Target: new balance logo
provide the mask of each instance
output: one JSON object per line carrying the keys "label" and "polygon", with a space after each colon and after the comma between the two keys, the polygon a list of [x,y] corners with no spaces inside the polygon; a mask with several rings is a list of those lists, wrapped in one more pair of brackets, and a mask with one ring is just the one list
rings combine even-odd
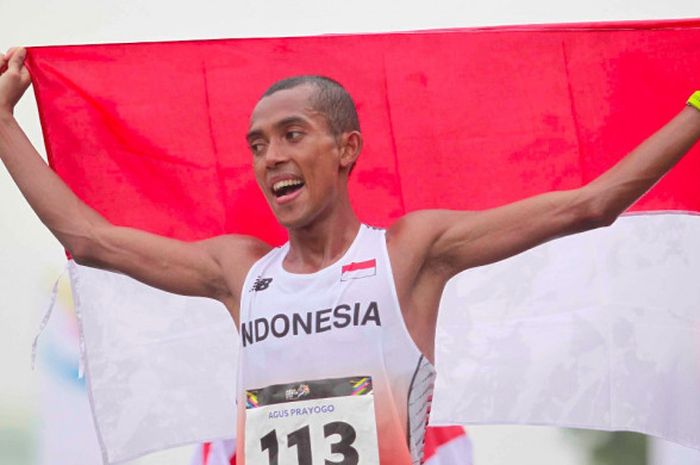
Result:
{"label": "new balance logo", "polygon": [[274,278],[266,278],[258,277],[254,283],[252,289],[250,290],[255,292],[264,290],[268,288],[273,279]]}

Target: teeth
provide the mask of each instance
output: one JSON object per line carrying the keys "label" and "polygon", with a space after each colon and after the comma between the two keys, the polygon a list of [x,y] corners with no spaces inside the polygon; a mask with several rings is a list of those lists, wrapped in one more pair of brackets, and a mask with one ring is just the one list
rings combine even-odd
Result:
{"label": "teeth", "polygon": [[281,189],[287,187],[299,185],[301,185],[304,183],[300,180],[295,180],[287,179],[289,180],[285,180],[277,182],[272,186],[273,192],[277,192]]}

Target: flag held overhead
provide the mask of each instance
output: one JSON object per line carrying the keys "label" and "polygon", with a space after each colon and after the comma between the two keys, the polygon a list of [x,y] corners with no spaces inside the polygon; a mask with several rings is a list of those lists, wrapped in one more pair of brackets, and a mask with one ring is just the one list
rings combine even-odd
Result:
{"label": "flag held overhead", "polygon": [[[597,176],[676,113],[696,86],[700,67],[700,20],[517,27],[388,34],[31,48],[29,61],[51,165],[81,198],[112,222],[190,241],[225,233],[251,234],[277,245],[285,240],[254,180],[245,139],[249,113],[266,87],[277,79],[296,74],[324,74],[341,82],[356,99],[366,146],[350,179],[351,199],[364,222],[384,227],[406,212],[424,208],[484,209],[545,191],[575,188]],[[696,281],[700,271],[700,159],[697,148],[611,228],[550,243],[506,262],[470,271],[455,278],[443,296],[437,344],[438,377],[432,418],[435,423],[529,423],[641,431],[700,448],[700,292]],[[124,461],[155,449],[234,435],[235,337],[227,313],[208,302],[164,294],[119,276],[75,266],[71,269],[85,343],[92,404],[106,463]],[[368,262],[348,264],[340,276],[355,277],[372,269]],[[214,377],[208,383],[192,373]]]}

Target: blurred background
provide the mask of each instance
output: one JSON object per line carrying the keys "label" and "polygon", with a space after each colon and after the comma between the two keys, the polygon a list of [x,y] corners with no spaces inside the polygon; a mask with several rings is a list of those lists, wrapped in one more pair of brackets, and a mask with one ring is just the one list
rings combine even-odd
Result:
{"label": "blurred background", "polygon": [[[0,49],[16,45],[42,45],[242,37],[286,36],[350,32],[373,32],[494,25],[700,17],[699,0],[594,0],[570,2],[551,0],[444,0],[440,2],[369,0],[350,2],[311,0],[288,2],[283,0],[179,2],[160,0],[63,0],[59,2],[44,0],[0,0]],[[36,369],[31,369],[32,342],[51,299],[52,286],[66,267],[62,248],[33,215],[4,169],[0,169],[0,360],[0,465],[95,464],[101,463],[83,380],[78,377],[79,340],[67,276],[60,279],[54,312],[37,346]],[[585,465],[700,465],[700,453],[633,433],[608,433],[540,427],[481,426],[470,428],[476,465],[529,464]],[[17,118],[39,151],[44,153],[35,101],[30,90],[16,110]],[[129,462],[137,465],[188,464],[194,447],[184,447]]]}

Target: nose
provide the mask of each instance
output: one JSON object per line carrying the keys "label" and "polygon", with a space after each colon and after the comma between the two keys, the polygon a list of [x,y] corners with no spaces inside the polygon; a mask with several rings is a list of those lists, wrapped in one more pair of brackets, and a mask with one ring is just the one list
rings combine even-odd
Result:
{"label": "nose", "polygon": [[281,144],[274,141],[270,141],[265,151],[264,159],[266,167],[273,168],[287,161],[288,157],[284,148]]}

